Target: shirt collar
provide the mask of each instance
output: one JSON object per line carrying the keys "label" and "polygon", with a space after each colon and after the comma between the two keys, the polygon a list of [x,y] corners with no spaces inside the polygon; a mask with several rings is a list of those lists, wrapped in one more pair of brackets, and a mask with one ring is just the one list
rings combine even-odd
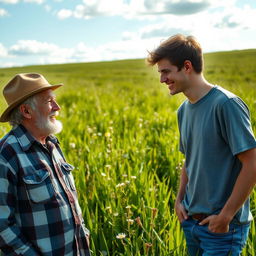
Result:
{"label": "shirt collar", "polygon": [[[36,140],[28,131],[24,126],[20,124],[21,125],[19,125],[13,129],[13,133],[17,139],[18,142],[23,150],[23,151],[27,151],[34,143],[40,144],[41,146],[41,143]],[[50,140],[51,142],[55,144],[59,144],[59,142],[57,138],[55,136],[51,135],[46,138],[46,141]]]}

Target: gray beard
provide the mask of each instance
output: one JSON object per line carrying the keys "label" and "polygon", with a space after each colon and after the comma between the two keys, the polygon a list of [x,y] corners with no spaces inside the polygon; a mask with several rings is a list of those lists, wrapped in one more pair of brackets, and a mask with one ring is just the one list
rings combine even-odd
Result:
{"label": "gray beard", "polygon": [[39,117],[35,124],[36,126],[39,130],[41,132],[48,135],[56,134],[61,132],[63,127],[61,122],[59,120],[55,120],[55,122],[53,123],[48,119],[46,119],[46,120],[41,117]]}

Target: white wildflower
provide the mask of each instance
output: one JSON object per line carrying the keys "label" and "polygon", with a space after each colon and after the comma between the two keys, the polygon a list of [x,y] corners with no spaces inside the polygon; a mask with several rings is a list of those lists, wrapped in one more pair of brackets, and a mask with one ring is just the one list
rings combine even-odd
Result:
{"label": "white wildflower", "polygon": [[133,224],[134,222],[134,220],[132,219],[127,219],[127,221],[129,224]]}
{"label": "white wildflower", "polygon": [[118,239],[124,239],[126,236],[127,235],[123,233],[119,233],[116,237]]}
{"label": "white wildflower", "polygon": [[70,148],[74,149],[75,147],[76,149],[76,144],[72,142],[69,144]]}
{"label": "white wildflower", "polygon": [[120,183],[116,185],[117,188],[125,186],[125,183]]}

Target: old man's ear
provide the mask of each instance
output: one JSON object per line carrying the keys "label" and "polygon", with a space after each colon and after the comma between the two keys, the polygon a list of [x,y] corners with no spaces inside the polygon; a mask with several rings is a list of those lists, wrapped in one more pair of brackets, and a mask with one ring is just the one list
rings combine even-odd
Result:
{"label": "old man's ear", "polygon": [[25,104],[21,104],[19,107],[19,110],[21,114],[22,114],[24,118],[31,119],[31,112],[32,110],[29,105]]}

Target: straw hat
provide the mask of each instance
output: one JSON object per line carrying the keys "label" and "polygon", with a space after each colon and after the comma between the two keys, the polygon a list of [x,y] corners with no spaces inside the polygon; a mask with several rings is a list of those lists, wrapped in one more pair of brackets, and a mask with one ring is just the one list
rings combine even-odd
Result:
{"label": "straw hat", "polygon": [[53,85],[49,84],[47,80],[41,75],[36,73],[25,73],[21,74],[18,74],[11,80],[8,83],[4,88],[3,90],[3,94],[8,105],[6,109],[2,114],[0,118],[0,122],[5,122],[9,121],[10,116],[10,112],[17,106],[23,102],[31,96],[35,94],[45,90],[50,89],[54,90],[63,85],[64,84]]}

